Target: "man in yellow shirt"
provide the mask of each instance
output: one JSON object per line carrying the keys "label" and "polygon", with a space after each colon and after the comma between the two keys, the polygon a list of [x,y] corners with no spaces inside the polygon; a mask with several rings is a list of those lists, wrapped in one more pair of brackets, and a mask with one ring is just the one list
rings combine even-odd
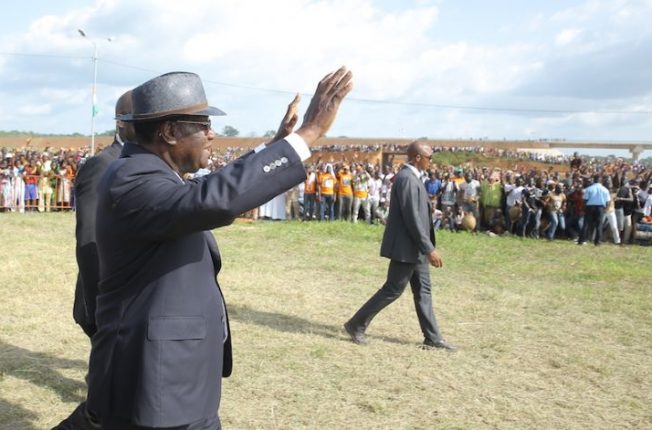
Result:
{"label": "man in yellow shirt", "polygon": [[337,189],[338,203],[338,215],[337,219],[348,221],[351,219],[351,210],[353,202],[352,176],[350,172],[347,164],[343,164],[341,169],[337,173],[338,185]]}
{"label": "man in yellow shirt", "polygon": [[304,197],[303,201],[304,207],[303,216],[305,221],[311,220],[315,217],[316,207],[316,199],[317,177],[313,165],[309,165],[306,170],[307,176],[304,186]]}
{"label": "man in yellow shirt", "polygon": [[368,195],[369,187],[369,182],[371,181],[371,177],[361,164],[356,165],[356,174],[353,181],[354,194],[353,205],[353,222],[356,224],[361,204],[363,208],[365,220],[368,224],[370,220],[370,208]]}
{"label": "man in yellow shirt", "polygon": [[325,164],[318,178],[318,193],[320,201],[320,220],[324,220],[327,215],[330,222],[334,219],[334,189],[336,181],[337,180],[333,172],[332,164]]}

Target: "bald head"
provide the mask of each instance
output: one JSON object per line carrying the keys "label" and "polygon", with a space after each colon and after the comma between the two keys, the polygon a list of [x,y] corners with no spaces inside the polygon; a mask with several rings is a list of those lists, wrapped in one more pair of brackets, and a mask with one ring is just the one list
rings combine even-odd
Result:
{"label": "bald head", "polygon": [[[115,114],[117,119],[121,115],[132,113],[132,91],[130,90],[119,97],[115,107]],[[123,142],[135,140],[135,136],[133,124],[116,119],[116,132]]]}
{"label": "bald head", "polygon": [[420,155],[424,157],[430,158],[432,154],[432,150],[427,144],[418,141],[414,141],[408,145],[407,152],[408,160],[411,161],[415,160],[416,156]]}
{"label": "bald head", "polygon": [[415,141],[410,143],[407,149],[408,162],[419,170],[422,171],[426,171],[430,166],[430,159],[432,155],[432,150],[429,145],[428,145],[423,142]]}

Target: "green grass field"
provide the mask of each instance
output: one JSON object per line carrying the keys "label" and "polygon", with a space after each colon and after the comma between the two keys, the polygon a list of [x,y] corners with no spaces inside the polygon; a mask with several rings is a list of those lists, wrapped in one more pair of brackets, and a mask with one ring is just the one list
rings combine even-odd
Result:
{"label": "green grass field", "polygon": [[[377,256],[383,227],[334,223],[261,222],[235,225],[215,231],[224,262],[219,279],[230,310],[235,359],[233,376],[225,381],[220,412],[224,429],[652,429],[652,284],[650,274],[652,248],[607,246],[577,246],[569,242],[549,242],[442,232],[437,237],[446,267],[432,271],[435,308],[445,338],[461,348],[456,354],[417,349],[422,340],[409,288],[399,300],[380,314],[368,329],[371,344],[359,347],[348,340],[341,325],[383,283],[388,261]],[[74,214],[0,214],[0,429],[47,429],[66,416],[85,395],[84,378],[89,347],[87,339],[72,320],[71,311],[76,272],[74,257]]]}

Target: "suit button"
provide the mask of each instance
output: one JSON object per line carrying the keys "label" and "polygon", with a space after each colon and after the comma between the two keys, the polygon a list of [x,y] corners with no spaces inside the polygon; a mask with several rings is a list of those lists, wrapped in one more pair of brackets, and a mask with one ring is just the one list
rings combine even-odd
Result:
{"label": "suit button", "polygon": [[280,167],[282,163],[281,164],[281,160],[277,160],[273,163],[278,167]]}
{"label": "suit button", "polygon": [[270,162],[269,168],[273,170],[274,169],[277,167],[275,163],[273,161],[271,164]]}
{"label": "suit button", "polygon": [[266,173],[270,172],[270,167],[267,165],[266,164],[263,168],[263,171]]}
{"label": "suit button", "polygon": [[283,157],[280,159],[281,163],[285,164],[288,163],[288,159],[285,157]]}

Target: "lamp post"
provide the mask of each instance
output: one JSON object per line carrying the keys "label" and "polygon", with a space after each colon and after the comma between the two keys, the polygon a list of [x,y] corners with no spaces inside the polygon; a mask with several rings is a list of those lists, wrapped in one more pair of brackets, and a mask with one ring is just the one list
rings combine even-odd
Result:
{"label": "lamp post", "polygon": [[[91,128],[91,156],[95,155],[95,117],[97,113],[96,98],[97,67],[98,54],[98,50],[96,41],[88,37],[86,33],[82,29],[78,29],[79,34],[84,38],[88,40],[93,46],[93,55],[92,59],[93,63],[93,74],[92,97],[92,105]],[[105,39],[109,42],[113,41],[111,37]]]}

